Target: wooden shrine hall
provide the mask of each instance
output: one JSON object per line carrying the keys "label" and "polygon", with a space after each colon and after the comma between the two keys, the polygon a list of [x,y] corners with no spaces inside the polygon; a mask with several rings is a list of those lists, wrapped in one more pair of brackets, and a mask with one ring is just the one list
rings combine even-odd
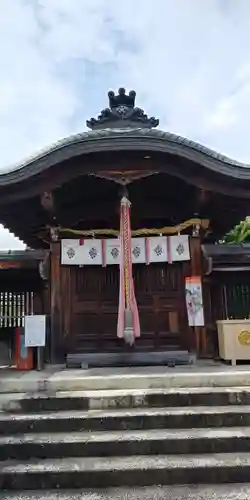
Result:
{"label": "wooden shrine hall", "polygon": [[49,346],[51,362],[64,362],[67,358],[69,364],[97,364],[108,359],[115,364],[131,364],[155,359],[163,363],[168,359],[187,361],[190,354],[205,356],[208,350],[208,327],[211,304],[208,280],[210,261],[204,245],[213,246],[229,230],[249,213],[250,201],[250,167],[239,163],[187,139],[158,129],[158,119],[147,116],[141,108],[135,106],[136,93],[121,88],[116,96],[113,91],[108,93],[109,105],[98,117],[86,121],[89,130],[62,140],[17,166],[0,175],[0,222],[33,249],[44,251],[41,271],[48,288],[43,312],[50,317]]}

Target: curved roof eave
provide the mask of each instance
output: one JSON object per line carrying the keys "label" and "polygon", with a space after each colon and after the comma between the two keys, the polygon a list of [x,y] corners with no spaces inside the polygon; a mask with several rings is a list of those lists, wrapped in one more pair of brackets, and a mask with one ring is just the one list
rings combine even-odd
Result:
{"label": "curved roof eave", "polygon": [[61,140],[21,163],[10,167],[4,172],[0,172],[0,186],[7,185],[22,181],[43,171],[50,168],[59,163],[72,157],[95,152],[108,151],[131,150],[143,150],[174,154],[195,162],[200,165],[213,171],[227,176],[244,180],[250,180],[250,164],[245,164],[218,153],[198,143],[174,134],[156,129],[139,128],[135,129],[123,128],[125,129],[103,129],[76,134]]}

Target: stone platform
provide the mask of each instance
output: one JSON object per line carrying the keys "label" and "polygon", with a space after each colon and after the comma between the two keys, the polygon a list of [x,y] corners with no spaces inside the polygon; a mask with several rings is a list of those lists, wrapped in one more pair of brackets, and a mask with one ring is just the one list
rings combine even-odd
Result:
{"label": "stone platform", "polygon": [[172,368],[164,367],[147,367],[107,368],[100,368],[84,370],[80,369],[74,370],[65,369],[64,366],[49,366],[40,372],[34,371],[24,372],[20,372],[14,369],[0,369],[0,394],[15,393],[71,391],[141,389],[171,388],[175,389],[189,387],[221,387],[250,386],[250,365],[246,365],[234,367],[224,364],[211,361],[200,361],[195,364],[186,366],[177,366]]}

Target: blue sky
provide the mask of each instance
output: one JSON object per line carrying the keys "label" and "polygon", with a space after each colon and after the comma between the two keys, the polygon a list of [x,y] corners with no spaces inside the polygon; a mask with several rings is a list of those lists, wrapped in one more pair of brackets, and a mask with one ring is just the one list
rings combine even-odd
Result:
{"label": "blue sky", "polygon": [[[0,0],[0,140],[1,144],[0,169],[19,161],[45,146],[65,136],[84,130],[86,119],[97,114],[102,108],[107,106],[107,91],[122,86],[137,91],[137,105],[144,108],[147,113],[159,117],[161,128],[191,138],[232,157],[250,163],[249,119],[250,111],[250,0],[127,0],[123,2],[111,0]],[[0,245],[2,249],[19,248],[21,244],[5,230],[0,229]]]}

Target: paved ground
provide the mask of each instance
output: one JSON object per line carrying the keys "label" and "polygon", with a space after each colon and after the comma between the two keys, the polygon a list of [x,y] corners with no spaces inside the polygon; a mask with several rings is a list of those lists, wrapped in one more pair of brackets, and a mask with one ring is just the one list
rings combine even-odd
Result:
{"label": "paved ground", "polygon": [[16,492],[10,493],[1,492],[1,500],[227,500],[249,500],[250,496],[250,484],[246,485],[204,486],[162,487],[127,489],[113,489],[94,491],[83,491],[73,490],[69,491],[33,492],[25,492],[20,493]]}
{"label": "paved ground", "polygon": [[113,375],[117,375],[118,371],[120,375],[135,374],[144,374],[148,373],[159,374],[167,372],[173,373],[171,372],[199,371],[203,372],[208,370],[215,371],[225,371],[240,370],[250,371],[250,364],[238,364],[237,367],[232,367],[231,364],[220,361],[208,360],[197,360],[194,364],[186,365],[180,365],[173,368],[165,366],[119,367],[95,368],[83,370],[78,369],[68,369],[63,365],[46,365],[44,369],[40,372],[34,371],[17,371],[14,367],[0,366],[0,377],[7,378],[14,378],[12,377],[20,378],[24,376],[30,377],[32,373],[37,379],[45,378],[49,378],[54,375],[75,373],[77,372],[89,376]]}
{"label": "paved ground", "polygon": [[12,378],[14,375],[17,379],[25,375],[30,375],[31,373],[38,378],[48,378],[53,375],[61,373],[74,373],[76,372],[83,373],[87,376],[99,376],[104,373],[108,375],[115,375],[118,371],[120,375],[143,373],[161,373],[177,371],[177,372],[190,371],[207,371],[208,368],[214,370],[243,370],[250,370],[250,364],[238,364],[237,367],[232,367],[231,364],[220,361],[216,361],[207,359],[209,360],[197,360],[194,364],[186,365],[178,365],[174,368],[165,366],[119,367],[95,368],[83,370],[68,369],[63,365],[46,365],[44,369],[40,372],[34,371],[30,372],[24,371],[17,371],[13,365],[13,367],[3,366],[0,365],[0,378],[5,377]]}

